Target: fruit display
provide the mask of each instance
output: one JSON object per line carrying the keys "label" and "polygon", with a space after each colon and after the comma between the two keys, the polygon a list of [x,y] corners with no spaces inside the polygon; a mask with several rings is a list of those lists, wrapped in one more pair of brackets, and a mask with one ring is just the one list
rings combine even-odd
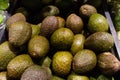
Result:
{"label": "fruit display", "polygon": [[[6,20],[5,24],[5,28],[6,34],[4,34],[6,39],[0,43],[0,80],[119,80],[119,78],[115,75],[119,75],[120,67],[120,62],[118,57],[113,53],[115,42],[113,35],[111,34],[107,18],[104,14],[101,6],[103,5],[102,1],[98,0],[97,2],[90,0],[84,1],[86,0],[34,0],[34,5],[32,0],[19,0],[15,2],[12,0],[10,0],[10,4],[9,8],[5,9],[11,16]],[[12,13],[11,11],[12,8]]]}

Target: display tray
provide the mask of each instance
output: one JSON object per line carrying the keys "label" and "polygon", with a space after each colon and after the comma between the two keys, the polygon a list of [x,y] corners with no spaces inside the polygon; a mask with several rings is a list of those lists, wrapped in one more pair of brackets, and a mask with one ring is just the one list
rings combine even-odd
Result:
{"label": "display tray", "polygon": [[[114,45],[114,46],[111,50],[111,51],[120,61],[120,46],[116,32],[115,27],[114,29],[114,25],[112,21],[110,13],[107,9],[106,0],[103,0],[102,6],[101,6],[103,10],[102,10],[104,15],[105,15],[108,21],[109,25],[109,30],[112,35],[114,39],[115,44]],[[5,28],[5,26],[1,26],[3,27],[0,26],[1,28],[0,29],[0,44],[5,41],[7,40],[8,36],[7,37],[7,32]],[[9,15],[12,14],[13,9],[14,11],[15,4],[18,2],[13,2],[15,3],[11,3],[13,4],[9,7],[11,7],[8,12],[10,13],[8,13]],[[118,72],[117,73],[113,75],[115,79],[116,80],[120,80],[120,71]],[[16,1],[18,0],[14,0]]]}

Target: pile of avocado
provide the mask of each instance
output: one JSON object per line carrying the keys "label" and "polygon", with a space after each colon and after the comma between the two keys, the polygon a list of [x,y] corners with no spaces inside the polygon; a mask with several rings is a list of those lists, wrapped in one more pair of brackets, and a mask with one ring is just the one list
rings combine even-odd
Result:
{"label": "pile of avocado", "polygon": [[[114,39],[109,30],[107,19],[101,12],[100,8],[100,4],[96,6],[92,4],[91,4],[90,0],[86,2],[73,0],[34,0],[36,4],[31,6],[32,2],[32,0],[21,0],[16,7],[15,12],[10,16],[6,22],[6,26],[7,38],[5,41],[0,44],[0,80],[114,80],[114,76],[120,69],[120,62],[118,58],[111,52],[111,50],[114,46]],[[29,10],[33,11],[37,11],[32,9],[34,5],[34,9],[40,8],[38,12],[45,11],[45,14],[40,14],[40,16],[35,18],[35,16],[33,20],[28,20],[33,18],[28,18],[31,16],[31,12],[29,16],[28,15],[29,13],[25,14],[27,13],[23,10]],[[72,7],[72,9],[66,11],[65,8],[70,9],[68,8]],[[26,1],[31,3],[25,4]],[[34,13],[32,17],[37,15]],[[45,9],[41,9],[41,5],[43,8]],[[64,9],[66,13],[64,15]]]}

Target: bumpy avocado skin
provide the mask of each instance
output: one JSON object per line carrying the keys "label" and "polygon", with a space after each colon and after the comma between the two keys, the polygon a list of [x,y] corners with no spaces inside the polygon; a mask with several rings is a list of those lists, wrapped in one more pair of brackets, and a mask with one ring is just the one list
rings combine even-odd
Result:
{"label": "bumpy avocado skin", "polygon": [[9,36],[8,40],[10,43],[11,44],[14,46],[18,47],[21,46],[27,42],[31,37],[32,33],[32,29],[29,23],[28,23],[24,21],[18,21],[14,23],[13,23],[9,29],[9,31],[8,36]]}

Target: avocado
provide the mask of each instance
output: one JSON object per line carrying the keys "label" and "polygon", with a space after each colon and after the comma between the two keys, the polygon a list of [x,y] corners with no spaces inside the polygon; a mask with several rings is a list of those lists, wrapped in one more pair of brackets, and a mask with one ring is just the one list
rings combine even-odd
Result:
{"label": "avocado", "polygon": [[0,80],[7,80],[7,72],[6,71],[2,71],[1,73],[0,71]]}
{"label": "avocado", "polygon": [[31,37],[32,33],[32,29],[29,23],[28,23],[24,21],[16,21],[18,22],[14,22],[9,29],[8,35],[8,39],[9,43],[13,45],[14,46],[18,47],[21,46],[27,42]]}
{"label": "avocado", "polygon": [[68,28],[61,28],[57,29],[51,36],[50,41],[52,47],[56,50],[66,50],[70,49],[71,46],[74,38],[74,33]]}
{"label": "avocado", "polygon": [[[101,73],[108,76],[111,76],[120,70],[120,62],[115,55],[114,55],[110,52],[102,52],[104,53],[100,53],[97,57],[98,57],[98,64],[97,65],[99,70],[100,68]],[[111,59],[111,60],[110,61],[110,59]]]}
{"label": "avocado", "polygon": [[6,41],[1,44],[0,45],[0,71],[6,70],[7,68],[8,63],[16,56],[15,52],[10,49],[10,45],[8,41]]}
{"label": "avocado", "polygon": [[83,49],[83,50],[78,51],[73,58],[73,60],[72,67],[74,72],[78,74],[80,74],[81,72],[81,74],[89,72],[94,69],[97,63],[97,58],[95,53],[91,50],[87,49]]}
{"label": "avocado", "polygon": [[68,75],[70,73],[72,61],[73,57],[71,53],[68,51],[60,51],[56,52],[53,56],[52,63],[52,71],[53,71],[55,75],[62,77],[64,77]]}
{"label": "avocado", "polygon": [[82,18],[75,14],[76,13],[72,13],[67,17],[66,22],[66,27],[72,30],[73,33],[76,34],[80,33],[82,31],[84,24]]}
{"label": "avocado", "polygon": [[[109,51],[114,45],[114,41],[113,37],[110,33],[106,32],[96,32],[92,34],[87,37],[85,43],[85,47],[94,51],[99,54],[100,52]],[[92,47],[91,48],[91,46],[92,46]]]}
{"label": "avocado", "polygon": [[74,39],[70,49],[71,53],[74,55],[80,50],[84,49],[85,37],[83,34],[76,34],[75,36],[74,34]]}
{"label": "avocado", "polygon": [[20,55],[19,55],[14,58],[8,63],[7,67],[7,71],[8,79],[12,80],[16,79],[19,80],[21,76],[25,69],[34,64],[31,58],[28,54],[22,54]]}
{"label": "avocado", "polygon": [[24,73],[22,75],[20,80],[52,80],[52,75],[51,70],[47,67],[42,67],[38,65],[33,65],[29,67],[24,71]]}
{"label": "avocado", "polygon": [[40,35],[44,36],[48,38],[49,38],[54,31],[58,29],[58,23],[59,23],[57,18],[54,16],[46,16],[48,17],[44,18],[41,24]]}
{"label": "avocado", "polygon": [[108,22],[106,17],[99,13],[95,13],[93,14],[89,17],[89,18],[87,27],[89,32],[92,33],[99,32],[100,31],[104,32],[108,32],[109,27],[108,26]]}
{"label": "avocado", "polygon": [[80,6],[79,11],[80,14],[86,17],[90,17],[92,14],[97,13],[97,9],[93,6],[89,4],[82,4],[84,5]]}
{"label": "avocado", "polygon": [[12,24],[18,21],[26,21],[26,17],[21,13],[15,13],[15,14],[9,17],[6,22],[6,29],[8,30],[11,25]]}
{"label": "avocado", "polygon": [[31,57],[36,58],[41,58],[46,56],[49,51],[50,47],[50,45],[48,39],[46,37],[42,36],[38,35],[40,36],[35,36],[29,40],[28,45],[28,51],[31,56]]}

